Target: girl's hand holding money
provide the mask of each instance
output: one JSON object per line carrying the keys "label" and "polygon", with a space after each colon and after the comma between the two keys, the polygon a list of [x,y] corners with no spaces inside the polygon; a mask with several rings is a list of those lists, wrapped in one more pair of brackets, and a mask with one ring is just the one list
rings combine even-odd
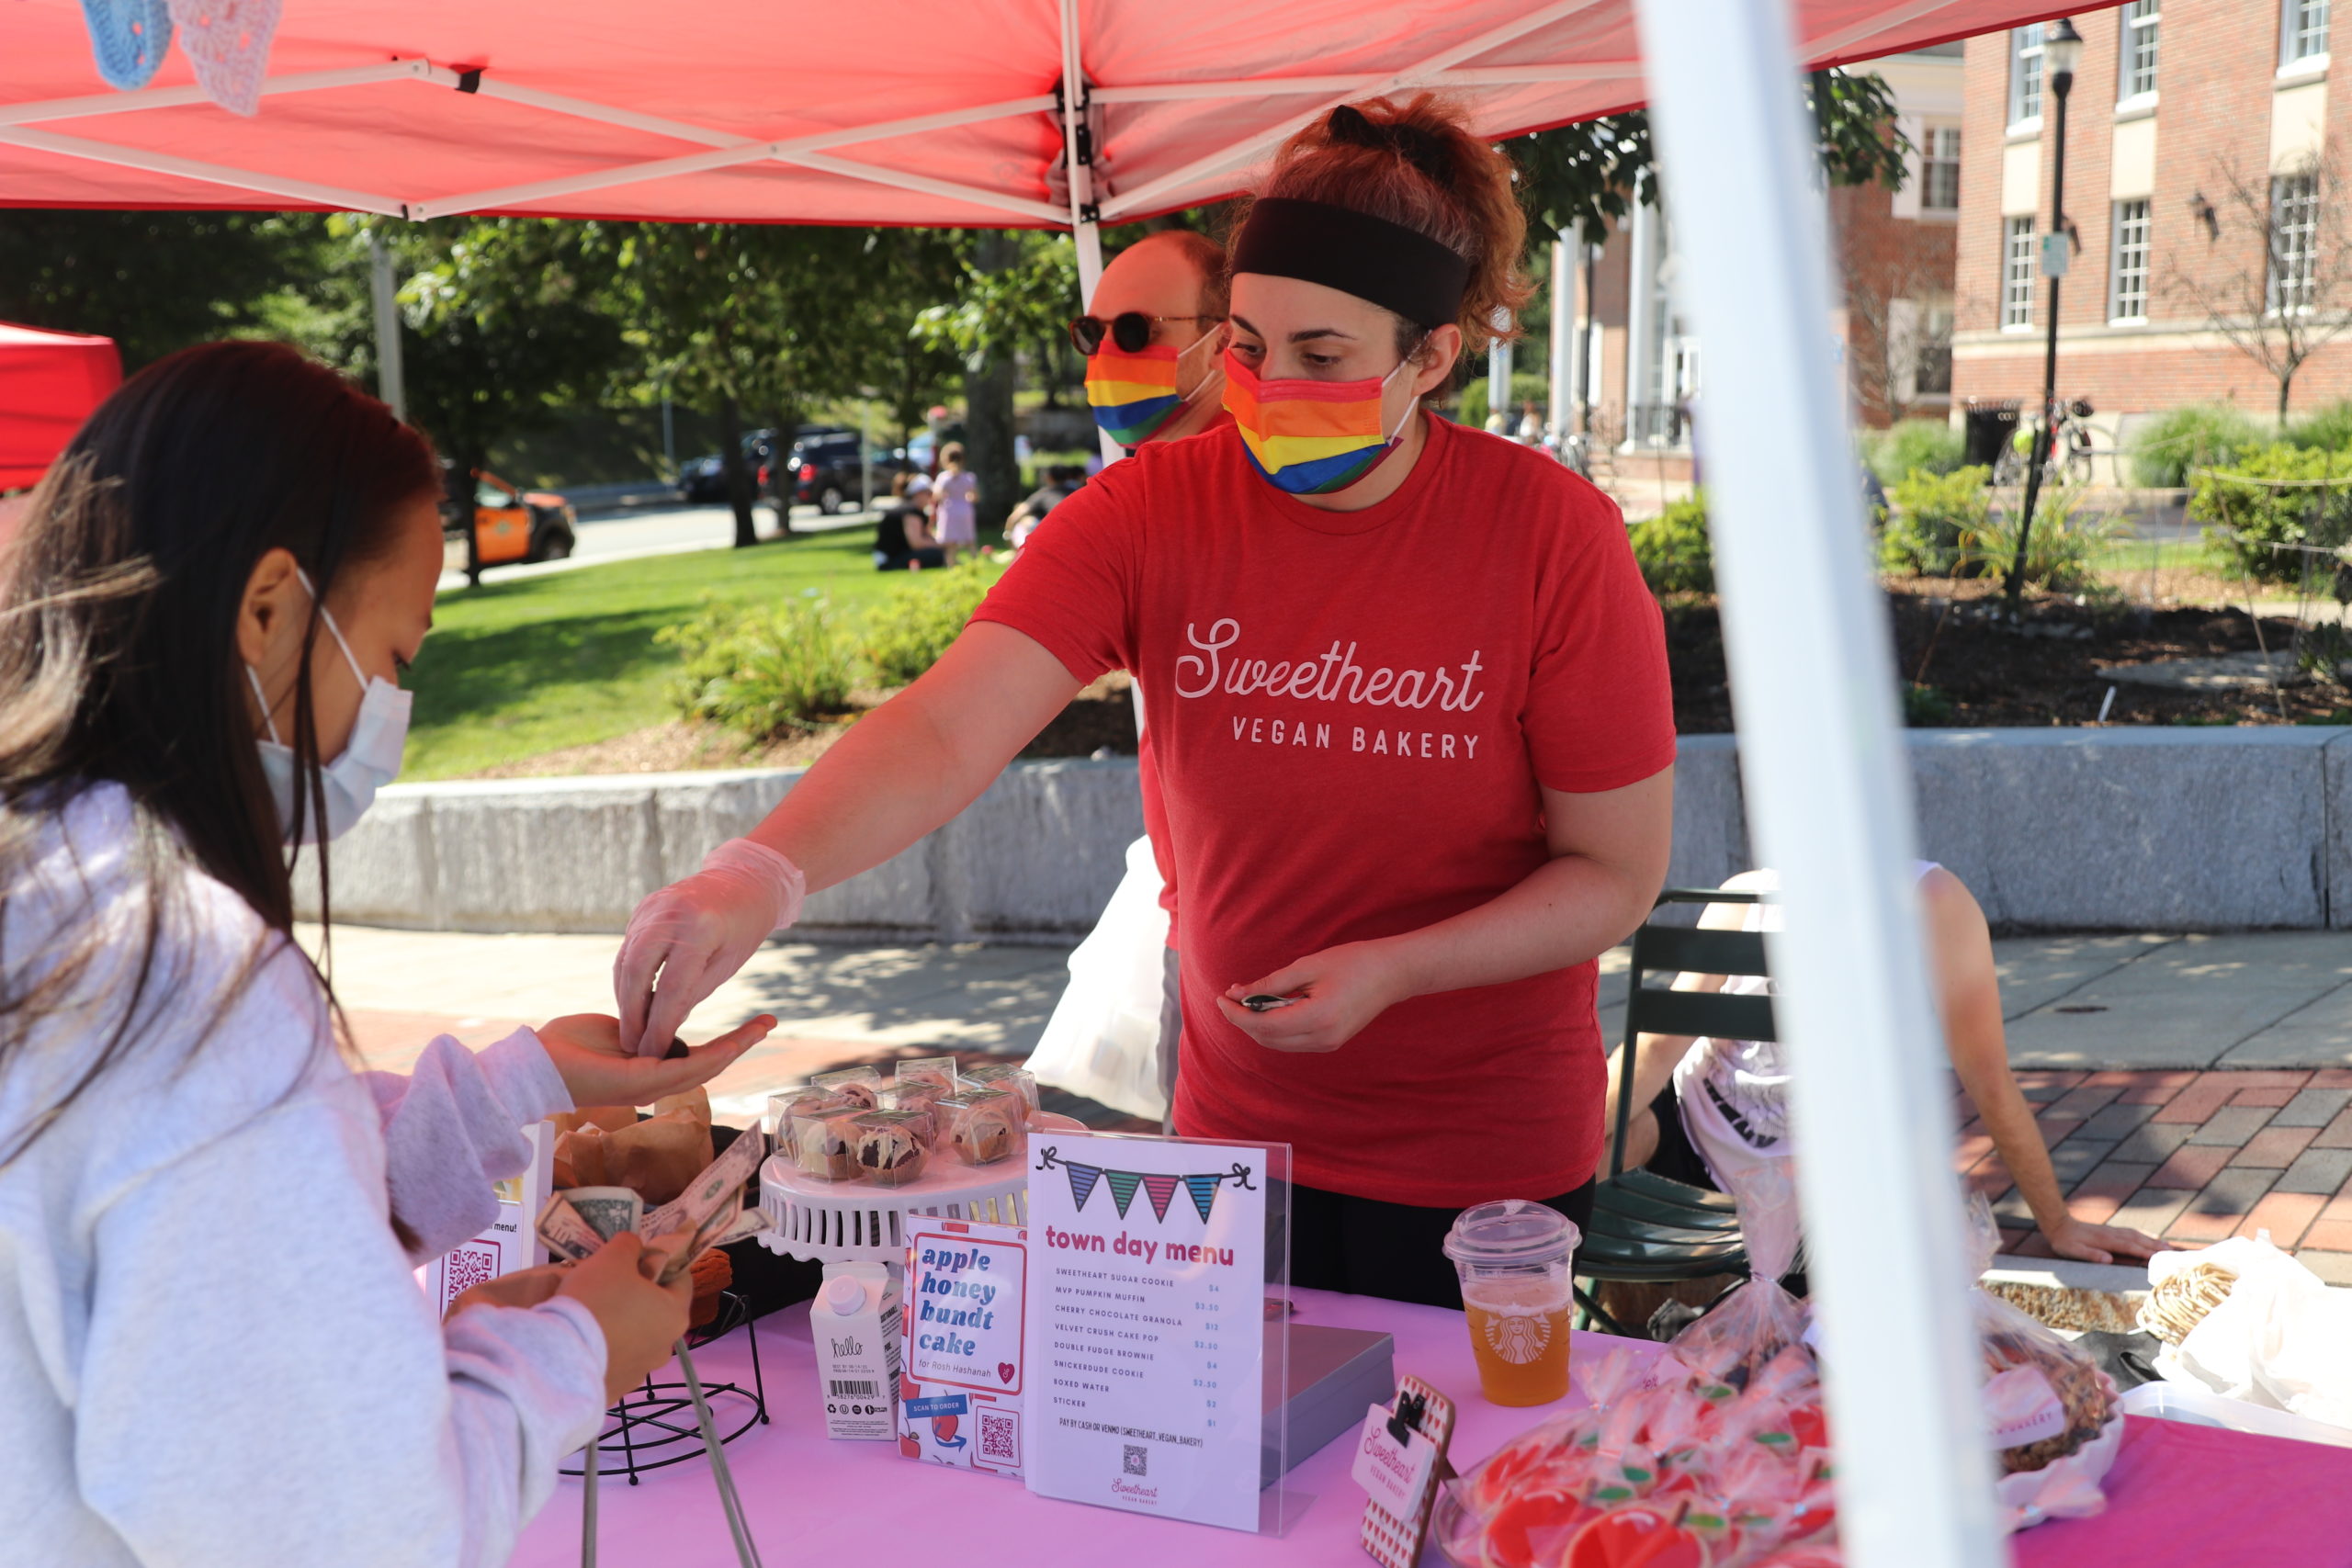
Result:
{"label": "girl's hand holding money", "polygon": [[675,1343],[685,1334],[693,1288],[691,1273],[684,1272],[668,1287],[655,1281],[673,1251],[688,1244],[690,1235],[681,1232],[646,1243],[634,1233],[623,1232],[582,1262],[559,1271],[564,1276],[555,1293],[579,1300],[597,1320],[606,1341],[605,1383],[608,1400],[618,1400],[670,1359]]}
{"label": "girl's hand holding money", "polygon": [[632,1055],[620,1041],[619,1020],[608,1015],[582,1014],[554,1019],[535,1032],[564,1082],[575,1106],[644,1105],[701,1085],[717,1077],[775,1028],[777,1020],[765,1013],[703,1045],[667,1057]]}
{"label": "girl's hand holding money", "polygon": [[559,1264],[523,1269],[487,1280],[465,1290],[454,1300],[445,1315],[445,1321],[473,1306],[485,1305],[527,1309],[540,1304],[556,1294],[568,1276],[571,1266]]}

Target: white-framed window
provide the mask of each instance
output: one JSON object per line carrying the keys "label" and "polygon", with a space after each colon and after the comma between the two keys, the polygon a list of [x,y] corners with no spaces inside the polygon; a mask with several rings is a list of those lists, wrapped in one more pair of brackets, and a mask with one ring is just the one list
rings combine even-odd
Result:
{"label": "white-framed window", "polygon": [[2147,320],[2150,249],[2150,201],[2145,197],[2115,202],[2112,212],[2109,307],[2109,320],[2119,322],[2136,322]]}
{"label": "white-framed window", "polygon": [[2283,0],[2280,39],[2280,63],[2283,68],[2328,56],[2329,51],[2330,0]]}
{"label": "white-framed window", "polygon": [[2045,24],[2039,22],[2009,31],[2008,122],[2013,126],[2039,120],[2041,113],[2043,77],[2043,39]]}
{"label": "white-framed window", "polygon": [[2030,214],[2005,218],[2000,325],[2006,330],[2030,328],[2033,322],[2033,289],[2036,272],[2036,219]]}
{"label": "white-framed window", "polygon": [[2312,307],[2319,200],[2317,174],[2309,172],[2272,177],[2266,296],[2268,310],[2275,314],[2307,311]]}
{"label": "white-framed window", "polygon": [[1920,172],[1920,206],[1924,211],[1957,212],[1960,205],[1960,127],[1952,125],[1935,125],[1923,128],[1919,139]]}
{"label": "white-framed window", "polygon": [[2119,100],[2128,100],[2157,92],[2160,0],[2131,0],[2120,8],[2119,46],[2120,66]]}

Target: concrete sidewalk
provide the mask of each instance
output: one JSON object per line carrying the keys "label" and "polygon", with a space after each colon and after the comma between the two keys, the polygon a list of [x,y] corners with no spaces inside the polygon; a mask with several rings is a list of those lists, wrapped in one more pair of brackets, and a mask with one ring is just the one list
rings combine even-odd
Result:
{"label": "concrete sidewalk", "polygon": [[[2076,1212],[2195,1245],[2265,1229],[2332,1282],[2352,1284],[2352,934],[2297,931],[2207,936],[2151,933],[2016,939],[1996,942],[2013,1061]],[[975,944],[869,947],[772,942],[689,1020],[687,1037],[704,1039],[763,1010],[777,1014],[782,1027],[712,1085],[714,1110],[738,1124],[756,1117],[768,1093],[834,1066],[937,1051],[1019,1058],[1033,1049],[1066,979],[1067,948]],[[518,1025],[573,1012],[611,1010],[613,936],[490,936],[343,927],[334,939],[335,983],[363,1051],[377,1066],[401,1066],[436,1032],[483,1044]],[[2006,1254],[2047,1255],[1972,1108],[1955,1089],[1956,1163],[2002,1217]],[[1622,949],[1603,957],[1600,1021],[1605,1041],[1621,1039],[1628,962]]]}

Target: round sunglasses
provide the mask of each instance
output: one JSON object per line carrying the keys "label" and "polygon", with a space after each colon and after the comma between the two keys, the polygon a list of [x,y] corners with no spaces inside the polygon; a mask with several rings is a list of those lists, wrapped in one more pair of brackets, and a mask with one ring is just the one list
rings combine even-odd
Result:
{"label": "round sunglasses", "polygon": [[1070,321],[1069,333],[1072,342],[1081,354],[1090,357],[1099,352],[1106,338],[1124,353],[1139,353],[1149,344],[1154,323],[1182,321],[1223,321],[1225,317],[1205,315],[1180,316],[1155,316],[1130,310],[1106,320],[1089,314]]}

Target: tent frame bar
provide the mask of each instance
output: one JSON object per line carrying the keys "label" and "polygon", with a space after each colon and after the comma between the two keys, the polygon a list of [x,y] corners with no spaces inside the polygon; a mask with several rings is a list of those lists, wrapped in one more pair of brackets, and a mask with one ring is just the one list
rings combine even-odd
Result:
{"label": "tent frame bar", "polygon": [[1175,203],[1169,199],[1208,176],[1225,171],[1281,142],[1338,106],[1362,96],[1375,96],[1415,85],[1465,61],[1485,54],[1595,5],[1600,0],[1553,0],[1545,6],[1385,76],[1368,78],[1365,88],[1334,93],[1309,108],[1141,185],[1104,204],[1103,218],[1115,220]]}
{"label": "tent frame bar", "polygon": [[[40,122],[208,103],[196,85],[0,106],[0,143],[334,208],[420,220],[553,199],[634,184],[758,164],[783,164],[844,179],[910,190],[1070,229],[1079,243],[1081,285],[1089,300],[1102,266],[1098,224],[1170,205],[1190,186],[1259,154],[1342,102],[1416,87],[1474,87],[1644,79],[1641,61],[1467,66],[1462,64],[1589,7],[1599,0],[1558,0],[1393,73],[1094,85],[1085,81],[1075,0],[1059,0],[1065,91],[765,142],[515,84],[415,59],[265,79],[263,95],[328,90],[397,81],[423,81],[549,113],[700,144],[706,151],[531,182],[413,201],[25,127]],[[1096,186],[1087,116],[1093,105],[1265,98],[1316,96],[1316,106],[1114,197]],[[829,154],[850,146],[1041,112],[1061,121],[1069,206]],[[1887,16],[1821,37],[1804,51],[1815,59],[1951,5],[1953,0],[1912,0]]]}
{"label": "tent frame bar", "polygon": [[[1381,75],[1339,75],[1175,82],[1093,88],[1094,101],[1110,104],[1261,97],[1312,94],[1360,96],[1391,79]],[[1644,70],[1638,60],[1573,64],[1534,64],[1454,68],[1430,73],[1413,84],[1430,87],[1483,86],[1641,79]]]}

